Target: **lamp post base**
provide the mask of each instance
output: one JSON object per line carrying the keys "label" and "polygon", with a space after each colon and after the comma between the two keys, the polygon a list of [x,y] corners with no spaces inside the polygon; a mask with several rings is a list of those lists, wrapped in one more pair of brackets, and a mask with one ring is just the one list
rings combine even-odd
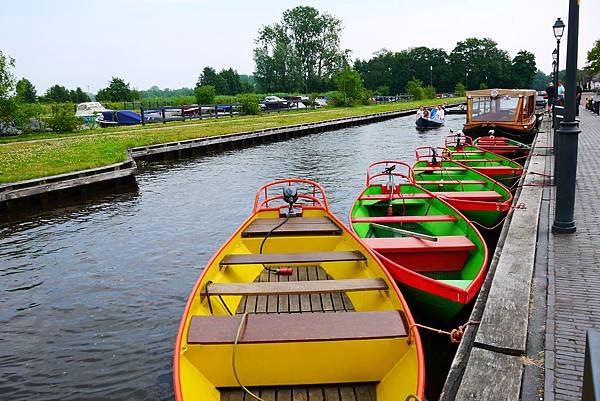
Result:
{"label": "lamp post base", "polygon": [[574,221],[567,222],[563,222],[555,221],[554,222],[552,226],[552,233],[555,234],[571,234],[576,232],[576,226]]}

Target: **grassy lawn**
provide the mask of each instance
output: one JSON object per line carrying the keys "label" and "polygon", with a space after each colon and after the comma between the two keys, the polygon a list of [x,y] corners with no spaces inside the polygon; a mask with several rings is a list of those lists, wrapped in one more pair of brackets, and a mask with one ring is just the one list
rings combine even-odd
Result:
{"label": "grassy lawn", "polygon": [[127,148],[188,139],[312,122],[398,110],[406,110],[420,106],[465,101],[465,98],[451,98],[353,107],[347,108],[330,108],[306,111],[274,113],[258,116],[227,117],[198,121],[176,122],[143,126],[121,127],[81,131],[68,134],[40,133],[0,139],[0,183],[13,182],[102,166],[124,161]]}

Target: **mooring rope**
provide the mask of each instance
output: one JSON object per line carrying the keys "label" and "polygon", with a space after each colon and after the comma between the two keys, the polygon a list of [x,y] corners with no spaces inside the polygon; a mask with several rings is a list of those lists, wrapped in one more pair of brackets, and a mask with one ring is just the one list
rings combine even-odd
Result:
{"label": "mooring rope", "polygon": [[432,327],[417,323],[410,326],[410,328],[415,327],[422,328],[440,334],[444,334],[450,336],[450,342],[455,344],[460,343],[465,330],[468,325],[473,325],[481,323],[479,321],[470,320],[463,324],[464,325],[459,325],[458,328],[447,331],[441,329],[437,329]]}

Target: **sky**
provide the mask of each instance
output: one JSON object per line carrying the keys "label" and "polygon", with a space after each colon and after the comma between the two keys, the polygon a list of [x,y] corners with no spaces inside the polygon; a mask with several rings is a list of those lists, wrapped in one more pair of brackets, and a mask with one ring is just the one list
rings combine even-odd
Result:
{"label": "sky", "polygon": [[[342,48],[350,49],[353,58],[368,59],[378,50],[384,48],[394,51],[420,46],[443,48],[449,53],[457,42],[469,37],[489,37],[513,57],[519,50],[527,50],[535,54],[538,68],[546,73],[550,72],[555,41],[551,27],[558,16],[568,25],[568,0],[464,0],[458,1],[356,0],[300,1],[186,0],[0,0],[0,51],[16,59],[15,76],[29,78],[41,94],[54,83],[73,89],[78,86],[85,91],[94,92],[107,85],[112,76],[121,77],[133,87],[142,90],[156,85],[162,88],[193,87],[202,68],[207,65],[218,69],[233,67],[240,73],[250,74],[254,71],[253,51],[258,29],[280,20],[283,11],[299,5],[309,5],[342,19],[343,29],[341,36]],[[585,64],[587,52],[600,37],[600,0],[580,0],[580,17],[578,65],[581,69]],[[568,26],[561,43],[561,69],[565,68],[567,35]]]}

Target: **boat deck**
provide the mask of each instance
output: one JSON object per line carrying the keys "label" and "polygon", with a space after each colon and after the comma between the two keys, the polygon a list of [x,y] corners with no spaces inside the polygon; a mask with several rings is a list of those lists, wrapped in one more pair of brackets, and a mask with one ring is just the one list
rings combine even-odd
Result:
{"label": "boat deck", "polygon": [[[343,293],[290,294],[284,295],[251,295],[243,297],[235,314],[252,313],[264,314],[270,313],[354,312],[354,308],[349,298]],[[376,401],[375,390],[376,383],[341,383],[339,384],[305,385],[299,386],[255,387],[249,389],[267,401]],[[270,273],[265,269],[254,282],[279,282],[329,280],[333,279],[319,266],[301,266],[293,269],[293,275],[281,275]],[[249,401],[255,400],[240,388],[221,388],[221,401]]]}

